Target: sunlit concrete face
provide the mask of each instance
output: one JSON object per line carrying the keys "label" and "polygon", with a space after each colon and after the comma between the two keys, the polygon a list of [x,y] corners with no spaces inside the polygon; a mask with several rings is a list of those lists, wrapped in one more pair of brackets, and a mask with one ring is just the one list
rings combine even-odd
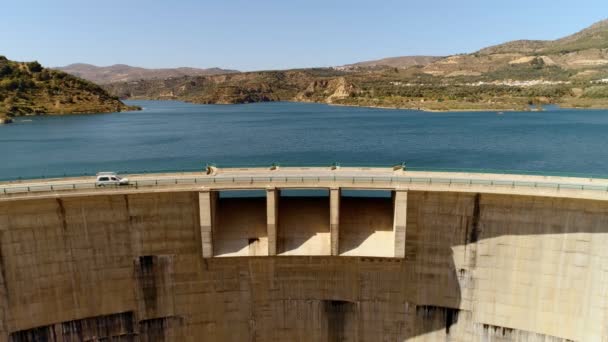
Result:
{"label": "sunlit concrete face", "polygon": [[329,199],[326,197],[281,197],[279,205],[279,218],[278,239],[277,243],[279,255],[331,255],[330,244],[329,209]]}
{"label": "sunlit concrete face", "polygon": [[340,255],[347,256],[369,256],[390,257],[394,257],[394,251],[392,247],[394,243],[393,220],[393,202],[391,198],[342,197],[340,207],[340,235],[339,237]]}
{"label": "sunlit concrete face", "polygon": [[[281,190],[277,188],[278,196],[270,191],[265,199],[261,197],[247,197],[245,192],[239,192],[243,197],[231,195],[226,197],[218,196],[210,215],[214,217],[212,243],[214,257],[239,257],[272,255],[268,241],[269,231],[267,215],[276,216],[276,222],[273,227],[276,231],[276,248],[278,255],[329,255],[394,257],[394,229],[393,225],[394,201],[390,191],[384,191],[384,197],[342,196],[340,191],[316,191],[313,196],[307,195],[305,191],[291,191],[289,196],[280,195]],[[332,248],[337,248],[336,253],[332,252]]]}
{"label": "sunlit concrete face", "polygon": [[[607,339],[608,299],[608,201],[463,192],[408,191],[381,198],[340,195],[338,220],[332,219],[331,196],[313,197],[274,196],[282,189],[261,188],[258,198],[224,198],[213,190],[97,195],[0,201],[0,340],[121,338],[125,340],[184,341],[379,341],[601,341]],[[332,255],[332,224],[337,226],[339,255]],[[404,228],[402,257],[395,235],[397,227]],[[276,229],[275,247],[278,255],[272,255],[271,230]]]}
{"label": "sunlit concrete face", "polygon": [[268,243],[266,209],[266,197],[229,197],[225,198],[220,196],[217,204],[216,221],[213,230],[214,252],[214,256],[219,257],[227,257],[268,256]]}

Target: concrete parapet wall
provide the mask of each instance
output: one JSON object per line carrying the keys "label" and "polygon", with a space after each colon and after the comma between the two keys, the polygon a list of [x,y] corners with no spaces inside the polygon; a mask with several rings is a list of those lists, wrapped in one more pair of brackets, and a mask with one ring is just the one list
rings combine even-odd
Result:
{"label": "concrete parapet wall", "polygon": [[249,257],[202,257],[201,210],[199,191],[124,194],[0,201],[0,340],[28,341],[53,336],[57,340],[68,340],[74,336],[152,341],[396,341],[602,341],[608,339],[608,205],[607,201],[478,193],[407,191],[404,258],[349,256],[355,254],[389,254],[394,252],[393,225],[393,205],[391,199],[340,198],[339,240],[340,256],[331,256],[329,198],[281,198],[278,207],[278,253],[307,254],[298,256],[266,256],[269,247],[262,245],[268,231],[266,199],[218,199],[212,234],[214,256],[240,255]]}

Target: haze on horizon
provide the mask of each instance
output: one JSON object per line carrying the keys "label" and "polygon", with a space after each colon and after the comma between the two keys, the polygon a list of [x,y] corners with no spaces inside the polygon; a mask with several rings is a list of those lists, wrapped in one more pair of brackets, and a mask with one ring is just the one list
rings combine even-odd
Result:
{"label": "haze on horizon", "polygon": [[406,55],[433,55],[440,56],[474,51],[487,46],[517,39],[555,39],[575,32],[605,18],[608,6],[604,0],[572,1],[541,0],[532,2],[519,0],[498,3],[479,0],[468,0],[456,3],[449,0],[433,0],[421,2],[385,1],[284,1],[275,0],[249,1],[206,1],[184,0],[168,2],[135,0],[127,2],[115,0],[93,3],[71,0],[46,1],[35,0],[27,2],[10,2],[3,5],[0,14],[0,32],[5,33],[0,41],[0,54],[15,60],[37,60],[47,66],[62,66],[74,63],[88,63],[98,65],[126,64],[150,68],[189,67],[220,67],[245,71],[342,65],[367,60]]}

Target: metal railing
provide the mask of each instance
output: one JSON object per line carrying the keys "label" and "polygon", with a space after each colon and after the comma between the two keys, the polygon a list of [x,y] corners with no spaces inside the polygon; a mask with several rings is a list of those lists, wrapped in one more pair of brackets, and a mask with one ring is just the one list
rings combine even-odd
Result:
{"label": "metal railing", "polygon": [[[327,168],[331,166],[336,166],[362,168],[375,168],[384,167],[388,168],[397,165],[404,165],[408,171],[440,172],[461,173],[479,173],[509,175],[526,175],[549,176],[572,177],[602,179],[608,180],[608,174],[569,172],[507,169],[471,168],[448,168],[436,167],[414,166],[403,162],[382,164],[374,163],[343,163],[339,162],[320,164],[322,163],[276,163],[251,163],[247,164],[231,163],[223,163],[219,164],[211,163],[201,163],[199,167],[174,168],[170,169],[157,168],[143,169],[114,169],[111,167],[105,169],[111,169],[115,171],[119,174],[140,174],[144,175],[148,174],[171,173],[189,173],[200,172],[204,170],[206,166],[215,166],[221,168],[239,168],[243,169],[258,168],[269,168],[273,165],[284,167],[317,168]],[[52,179],[72,177],[95,176],[96,171],[89,172],[63,172],[51,173],[40,175],[29,175],[25,177],[16,176],[0,178],[0,181],[18,181],[39,179]]]}
{"label": "metal railing", "polygon": [[141,180],[135,180],[124,186],[112,185],[99,188],[94,181],[88,182],[19,185],[9,184],[0,187],[0,196],[23,193],[50,192],[101,189],[135,189],[151,187],[188,186],[209,186],[226,184],[238,188],[238,185],[243,185],[243,188],[254,188],[256,184],[265,184],[259,187],[263,188],[269,183],[288,184],[292,186],[329,183],[334,182],[340,182],[343,187],[345,183],[354,187],[371,185],[378,188],[392,188],[397,186],[418,185],[425,184],[429,185],[458,186],[481,186],[538,189],[598,191],[608,192],[608,185],[600,185],[531,181],[481,179],[465,178],[425,177],[391,176],[372,176],[368,177],[358,176],[266,176],[224,176],[163,177]]}

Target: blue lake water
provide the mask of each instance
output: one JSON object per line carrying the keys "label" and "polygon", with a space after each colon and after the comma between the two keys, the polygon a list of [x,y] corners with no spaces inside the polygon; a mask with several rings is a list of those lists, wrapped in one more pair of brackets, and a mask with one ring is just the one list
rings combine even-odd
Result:
{"label": "blue lake water", "polygon": [[417,111],[359,108],[297,103],[265,103],[241,105],[201,105],[164,101],[127,101],[145,108],[139,112],[87,115],[30,117],[18,118],[14,124],[0,126],[0,179],[8,179],[73,175],[108,170],[128,172],[202,169],[208,162],[221,166],[250,165],[269,165],[274,162],[284,165],[329,165],[335,162],[345,165],[389,165],[404,162],[412,169],[468,169],[522,172],[559,173],[575,175],[608,175],[608,110],[572,110],[551,108],[543,112],[505,112],[503,116],[493,112],[430,113]]}

